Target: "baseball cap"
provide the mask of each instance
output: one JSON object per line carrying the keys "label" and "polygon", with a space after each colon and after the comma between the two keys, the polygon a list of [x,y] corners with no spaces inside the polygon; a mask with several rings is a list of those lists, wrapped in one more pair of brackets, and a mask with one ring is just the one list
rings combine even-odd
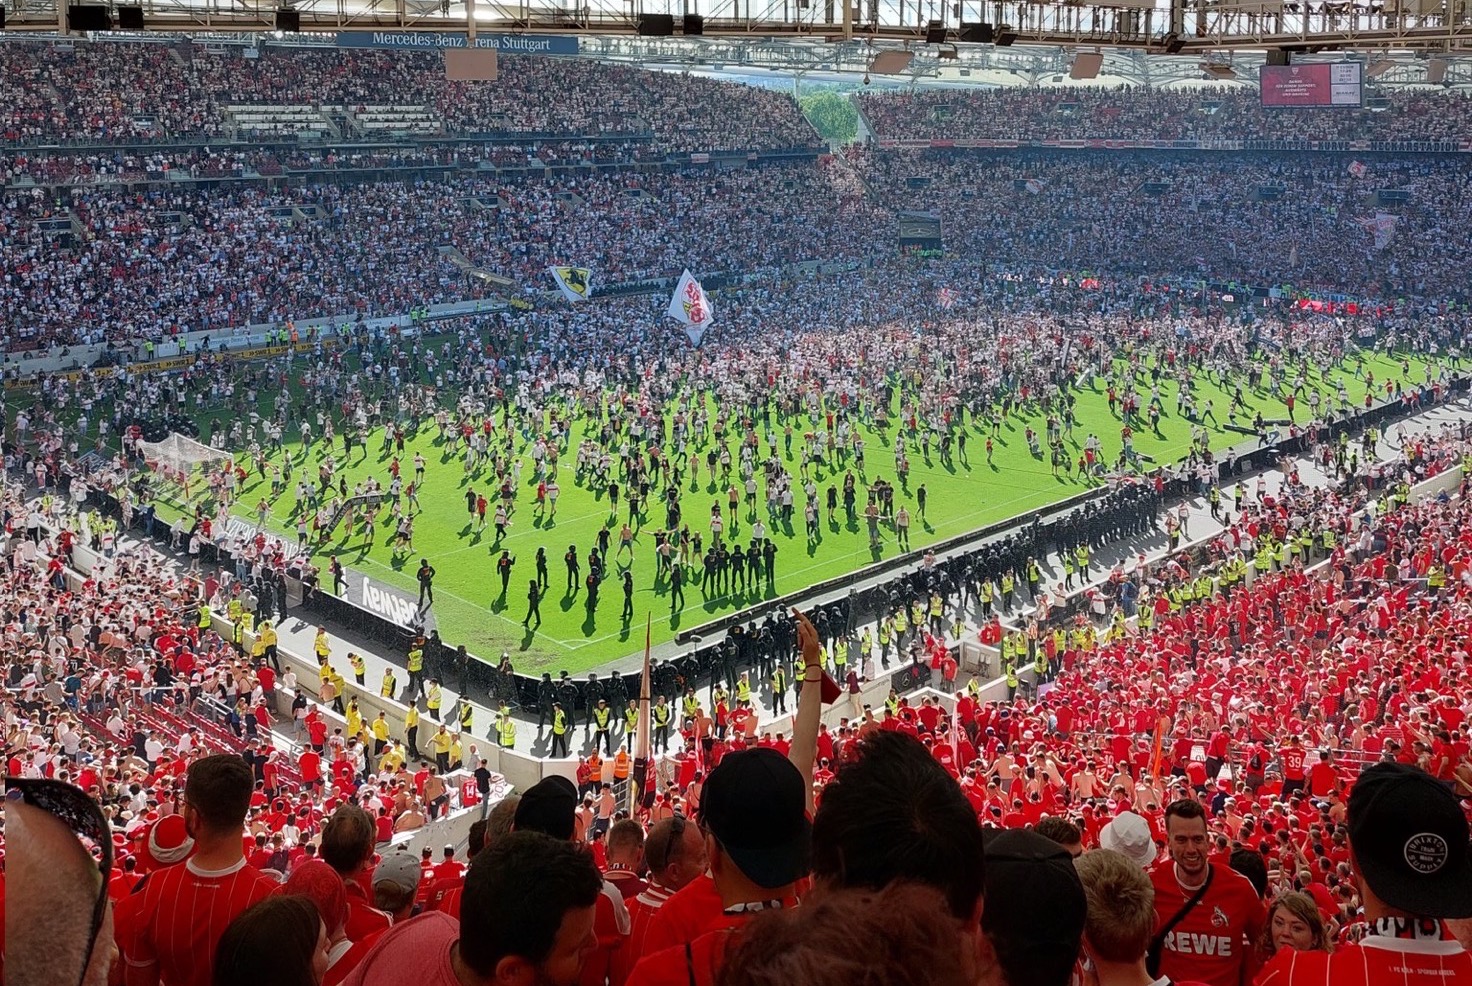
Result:
{"label": "baseball cap", "polygon": [[1148,824],[1142,816],[1132,812],[1121,812],[1099,831],[1099,843],[1102,848],[1121,853],[1143,868],[1148,866],[1155,860],[1158,851]]}
{"label": "baseball cap", "polygon": [[744,875],[763,888],[785,887],[808,873],[810,867],[811,823],[806,810],[805,784],[799,770],[776,750],[760,747],[726,754],[708,776],[703,787],[699,815],[702,827],[718,841],[722,848]]}
{"label": "baseball cap", "polygon": [[373,872],[372,883],[377,884],[383,882],[391,883],[410,893],[417,891],[422,873],[422,869],[419,862],[411,853],[404,851],[397,851],[383,856]]}
{"label": "baseball cap", "polygon": [[575,814],[578,803],[577,792],[572,782],[563,777],[554,775],[544,778],[525,792],[516,808],[512,829],[519,831],[537,831],[561,840],[571,839],[575,830]]}
{"label": "baseball cap", "polygon": [[1079,951],[1087,909],[1085,893],[1071,855],[1064,847],[1030,830],[1014,829],[983,829],[983,854],[985,870],[985,898],[989,901],[1007,901],[1007,905],[983,909],[982,928],[996,948],[999,962],[1009,981],[1019,981],[1018,972],[1031,969],[1026,979],[1036,982],[1066,982]]}
{"label": "baseball cap", "polygon": [[1450,790],[1422,770],[1396,763],[1378,763],[1363,771],[1351,790],[1348,807],[1349,838],[1357,870],[1374,894],[1388,905],[1421,918],[1472,918],[1472,861],[1468,850],[1469,826]]}
{"label": "baseball cap", "polygon": [[335,931],[347,921],[348,903],[346,890],[342,877],[327,863],[317,858],[305,861],[293,868],[289,877],[285,882],[283,892],[287,894],[305,896],[312,900],[329,932]]}

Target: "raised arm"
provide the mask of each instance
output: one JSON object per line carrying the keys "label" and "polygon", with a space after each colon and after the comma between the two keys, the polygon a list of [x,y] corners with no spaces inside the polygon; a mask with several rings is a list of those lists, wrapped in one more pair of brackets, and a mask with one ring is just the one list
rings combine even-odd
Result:
{"label": "raised arm", "polygon": [[814,811],[813,777],[822,707],[822,685],[823,673],[820,642],[816,629],[803,613],[794,609],[793,613],[797,624],[798,640],[803,662],[802,682],[797,709],[793,722],[793,731],[789,757],[804,778],[808,812]]}

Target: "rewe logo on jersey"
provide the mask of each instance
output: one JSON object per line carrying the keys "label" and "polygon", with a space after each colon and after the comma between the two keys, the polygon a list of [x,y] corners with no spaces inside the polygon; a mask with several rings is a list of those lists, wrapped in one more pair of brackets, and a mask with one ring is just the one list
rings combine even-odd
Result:
{"label": "rewe logo on jersey", "polygon": [[1230,957],[1232,953],[1232,939],[1228,936],[1208,935],[1186,932],[1172,932],[1167,934],[1163,943],[1165,948],[1183,955]]}

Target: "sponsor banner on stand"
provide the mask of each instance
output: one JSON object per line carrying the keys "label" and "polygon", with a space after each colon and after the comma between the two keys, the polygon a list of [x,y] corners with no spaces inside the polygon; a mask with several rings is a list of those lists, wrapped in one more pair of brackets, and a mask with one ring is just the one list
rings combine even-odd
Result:
{"label": "sponsor banner on stand", "polygon": [[508,54],[577,55],[579,51],[578,37],[562,35],[478,33],[472,42],[466,32],[398,31],[340,31],[335,35],[338,48],[372,48],[422,50],[436,50],[469,48],[486,49]]}

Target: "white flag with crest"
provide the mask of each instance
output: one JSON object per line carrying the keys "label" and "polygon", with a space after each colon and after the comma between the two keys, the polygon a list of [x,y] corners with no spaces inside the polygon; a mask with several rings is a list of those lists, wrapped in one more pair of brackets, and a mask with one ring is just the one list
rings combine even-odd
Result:
{"label": "white flag with crest", "polygon": [[698,280],[686,269],[677,283],[668,308],[668,315],[681,323],[693,344],[697,347],[713,320],[713,310],[705,291]]}

